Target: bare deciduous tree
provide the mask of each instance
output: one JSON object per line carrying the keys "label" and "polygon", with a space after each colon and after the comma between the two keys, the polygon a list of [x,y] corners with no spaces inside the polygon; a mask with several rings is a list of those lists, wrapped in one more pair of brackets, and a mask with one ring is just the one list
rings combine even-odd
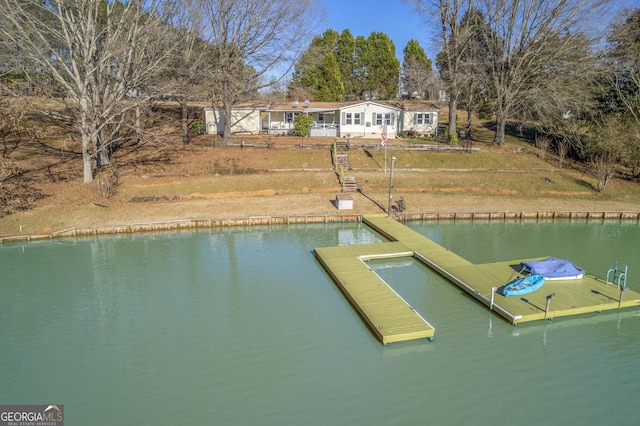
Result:
{"label": "bare deciduous tree", "polygon": [[490,31],[487,27],[483,16],[476,8],[471,8],[465,14],[460,24],[468,33],[465,52],[461,55],[459,67],[459,79],[461,86],[459,101],[460,107],[464,106],[467,113],[467,118],[465,129],[467,137],[471,137],[472,117],[479,104],[488,104],[491,100],[491,91],[488,83],[489,69],[489,63],[488,59],[489,51],[487,35]]}
{"label": "bare deciduous tree", "polygon": [[[239,100],[248,82],[253,90],[271,74],[278,74],[278,80],[288,73],[294,62],[304,50],[316,28],[319,19],[322,15],[314,0],[200,0],[201,8],[206,24],[206,31],[213,49],[220,97],[224,107],[224,139],[231,139],[232,107]],[[247,75],[248,66],[254,71]]]}
{"label": "bare deciduous tree", "polygon": [[109,157],[123,130],[132,125],[127,119],[137,106],[152,96],[145,88],[175,44],[167,39],[168,30],[166,14],[173,11],[172,0],[135,0],[116,2],[97,0],[51,0],[40,2],[17,0],[0,0],[0,10],[7,24],[0,29],[20,54],[26,56],[34,68],[48,73],[62,90],[62,97],[74,120],[74,126],[81,138],[84,183],[92,182],[98,167],[109,161]]}
{"label": "bare deciduous tree", "polygon": [[546,154],[551,144],[551,140],[548,136],[542,135],[536,135],[535,138],[535,145],[538,151],[537,153],[538,157],[544,160],[546,156]]}
{"label": "bare deciduous tree", "polygon": [[616,96],[614,102],[618,110],[623,110],[633,118],[640,125],[640,7],[629,11],[625,11],[613,26],[608,38],[609,48],[605,59],[609,69],[607,76],[610,87]]}
{"label": "bare deciduous tree", "polygon": [[6,97],[0,100],[0,157],[6,158],[19,147],[20,143],[24,140],[31,141],[37,140],[40,133],[38,129],[27,123],[27,113],[34,109],[31,100],[24,97]]}
{"label": "bare deciduous tree", "polygon": [[420,63],[411,57],[403,62],[402,74],[404,87],[407,93],[407,97],[411,99],[416,96],[421,99],[423,99],[428,96],[429,88],[433,83],[433,70],[427,69]]}
{"label": "bare deciduous tree", "polygon": [[[594,37],[602,34],[601,28],[594,29],[595,25],[602,23],[605,9],[610,0],[526,0],[515,1],[495,0],[478,0],[477,4],[487,19],[488,38],[491,51],[487,58],[490,62],[490,83],[496,99],[496,114],[497,126],[494,144],[503,145],[507,120],[517,111],[533,105],[540,107],[559,105],[548,109],[558,114],[569,108],[568,101],[574,100],[573,105],[578,107],[581,91],[571,90],[575,83],[585,78],[592,68],[589,47]],[[588,94],[584,99],[590,99]]]}
{"label": "bare deciduous tree", "polygon": [[204,19],[200,7],[201,3],[197,0],[184,0],[177,3],[173,23],[177,31],[177,39],[178,45],[169,58],[168,65],[165,69],[160,85],[165,87],[162,91],[180,104],[182,140],[184,145],[189,144],[189,101],[200,100],[209,100],[214,84],[211,72],[214,66],[210,44],[204,38]]}
{"label": "bare deciduous tree", "polygon": [[561,140],[557,142],[556,146],[556,150],[559,157],[559,162],[558,166],[559,168],[563,168],[566,157],[569,152],[570,146],[568,142],[564,140]]}
{"label": "bare deciduous tree", "polygon": [[415,5],[418,12],[428,19],[439,17],[438,25],[442,44],[442,49],[437,61],[440,72],[440,76],[444,83],[449,97],[449,110],[448,131],[451,136],[456,133],[456,113],[460,94],[463,89],[459,69],[461,57],[466,51],[468,38],[472,36],[472,29],[468,27],[462,27],[460,24],[463,17],[473,4],[473,0],[403,0]]}
{"label": "bare deciduous tree", "polygon": [[589,172],[596,178],[595,190],[602,192],[611,178],[618,172],[625,156],[628,130],[622,118],[613,116],[605,116],[600,118],[594,117],[584,124],[581,131],[582,135],[575,139],[573,146],[580,158],[587,164]]}

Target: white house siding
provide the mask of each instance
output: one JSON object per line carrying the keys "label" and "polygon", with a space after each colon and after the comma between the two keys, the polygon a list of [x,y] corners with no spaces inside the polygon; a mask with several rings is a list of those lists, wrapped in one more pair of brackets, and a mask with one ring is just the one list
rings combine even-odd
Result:
{"label": "white house siding", "polygon": [[[260,113],[259,109],[248,109],[241,108],[232,110],[232,115],[231,134],[258,134],[261,128]],[[208,133],[212,134],[216,133],[220,134],[224,134],[224,112],[223,108],[205,108],[205,121]]]}
{"label": "white house siding", "polygon": [[205,122],[208,135],[209,134],[221,134],[224,132],[224,128],[223,113],[222,109],[214,108],[205,108]]}
{"label": "white house siding", "polygon": [[[257,134],[268,129],[270,133],[287,133],[294,127],[290,115],[308,114],[312,116],[315,122],[312,128],[312,134],[328,136],[379,138],[387,121],[386,129],[388,138],[395,138],[399,132],[413,130],[420,134],[434,134],[437,128],[438,118],[438,107],[432,104],[415,101],[364,101],[352,102],[312,103],[311,107],[300,108],[295,102],[291,106],[284,102],[277,104],[266,102],[247,103],[234,108],[232,114],[232,133],[246,133]],[[222,108],[205,108],[205,119],[208,133],[222,134],[224,130],[224,116]],[[381,115],[382,123],[377,123],[377,114]],[[416,114],[422,114],[420,122],[416,118]]]}
{"label": "white house siding", "polygon": [[[403,111],[400,131],[408,131],[412,130],[420,134],[435,134],[438,123],[438,113],[433,111],[425,110],[410,110],[408,111]],[[428,121],[424,119],[428,117]],[[419,113],[422,116],[418,116]]]}
{"label": "white house siding", "polygon": [[261,128],[260,111],[256,109],[232,109],[232,119],[231,132],[234,134],[258,134]]}
{"label": "white house siding", "polygon": [[[388,139],[396,137],[401,110],[391,107],[378,104],[374,102],[365,102],[341,108],[339,112],[340,114],[340,137],[360,137],[371,138],[380,137],[384,126],[386,114],[389,114],[389,123],[386,127]],[[376,114],[382,114],[382,124],[376,123]],[[359,114],[360,123],[356,125],[356,118],[355,114]],[[351,123],[348,125],[348,114],[351,114]]]}

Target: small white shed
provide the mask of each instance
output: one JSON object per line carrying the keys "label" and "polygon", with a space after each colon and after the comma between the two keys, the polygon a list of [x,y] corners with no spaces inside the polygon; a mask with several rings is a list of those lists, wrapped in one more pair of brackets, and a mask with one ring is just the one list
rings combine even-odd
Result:
{"label": "small white shed", "polygon": [[336,195],[336,198],[335,203],[338,210],[349,209],[353,209],[353,198],[351,194],[345,193],[340,193]]}

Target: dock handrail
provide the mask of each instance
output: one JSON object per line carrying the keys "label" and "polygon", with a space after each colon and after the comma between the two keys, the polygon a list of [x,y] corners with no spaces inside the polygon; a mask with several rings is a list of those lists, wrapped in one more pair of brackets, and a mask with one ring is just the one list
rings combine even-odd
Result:
{"label": "dock handrail", "polygon": [[337,168],[337,143],[335,139],[334,138],[332,153],[333,166]]}
{"label": "dock handrail", "polygon": [[628,269],[628,265],[620,262],[616,261],[613,268],[608,270],[606,278],[607,283],[616,284],[618,288],[621,288],[622,283],[622,288],[626,288],[626,280]]}

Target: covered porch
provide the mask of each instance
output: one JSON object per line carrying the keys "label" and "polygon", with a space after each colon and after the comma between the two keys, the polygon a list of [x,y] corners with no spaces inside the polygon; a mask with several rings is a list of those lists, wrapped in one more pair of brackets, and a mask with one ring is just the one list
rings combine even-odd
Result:
{"label": "covered porch", "polygon": [[309,115],[314,119],[310,131],[310,136],[321,136],[334,137],[339,136],[339,131],[338,112],[333,109],[314,109],[306,108],[301,110],[266,110],[261,112],[261,131],[270,134],[279,135],[284,134],[289,135],[294,130],[295,117],[302,114]]}

